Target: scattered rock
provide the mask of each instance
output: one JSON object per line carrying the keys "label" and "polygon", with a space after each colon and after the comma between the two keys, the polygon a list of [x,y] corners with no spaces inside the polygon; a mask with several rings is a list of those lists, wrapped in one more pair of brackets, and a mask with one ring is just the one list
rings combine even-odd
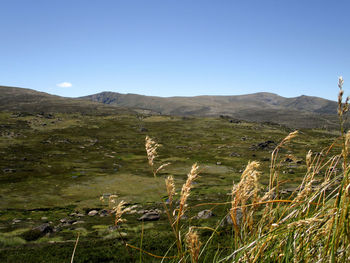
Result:
{"label": "scattered rock", "polygon": [[138,220],[141,221],[154,221],[159,220],[160,216],[157,212],[149,212],[147,213],[146,213],[139,218]]}
{"label": "scattered rock", "polygon": [[96,210],[91,210],[90,212],[89,210],[88,216],[94,216],[98,214],[98,211]]}
{"label": "scattered rock", "polygon": [[240,157],[240,154],[236,153],[237,152],[232,152],[232,154],[231,152],[229,156],[232,157]]}
{"label": "scattered rock", "polygon": [[252,150],[258,150],[271,149],[275,148],[276,144],[273,140],[268,140],[264,142],[262,142],[256,145],[254,144],[249,148]]}
{"label": "scattered rock", "polygon": [[130,208],[130,210],[133,210],[139,207],[138,205],[132,205]]}
{"label": "scattered rock", "polygon": [[[239,225],[241,224],[241,221],[243,216],[242,212],[240,208],[236,209],[233,213],[233,216],[235,216],[236,224]],[[221,226],[230,225],[234,224],[233,223],[232,218],[230,214],[227,214],[225,218],[221,224]]]}
{"label": "scattered rock", "polygon": [[99,212],[100,217],[103,217],[108,216],[109,212],[108,214],[108,210],[104,209]]}
{"label": "scattered rock", "polygon": [[[188,219],[187,215],[185,214],[183,214],[180,218],[180,220],[184,220]],[[177,219],[177,215],[175,215],[174,220],[175,222]]]}
{"label": "scattered rock", "polygon": [[12,222],[13,224],[20,223],[22,221],[19,219],[13,219]]}
{"label": "scattered rock", "polygon": [[197,215],[197,219],[207,219],[211,217],[215,216],[211,210],[202,210],[204,211],[200,211]]}
{"label": "scattered rock", "polygon": [[16,169],[6,168],[4,168],[3,171],[5,173],[12,173],[16,172]]}
{"label": "scattered rock", "polygon": [[83,224],[86,222],[84,221],[76,221],[71,224],[73,225],[79,224]]}
{"label": "scattered rock", "polygon": [[64,223],[68,222],[68,219],[67,218],[64,218],[60,219],[61,224],[62,223]]}

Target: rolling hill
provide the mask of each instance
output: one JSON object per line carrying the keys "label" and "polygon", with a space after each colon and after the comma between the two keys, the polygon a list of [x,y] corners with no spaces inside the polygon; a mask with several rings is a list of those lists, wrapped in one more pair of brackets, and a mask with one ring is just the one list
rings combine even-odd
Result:
{"label": "rolling hill", "polygon": [[43,92],[39,92],[34,90],[14,87],[0,86],[0,111],[10,111],[17,112],[38,113],[42,112],[47,113],[70,113],[79,112],[85,114],[104,114],[127,113],[134,113],[132,110],[115,105],[104,105],[99,103],[83,100],[67,98],[48,94]]}
{"label": "rolling hill", "polygon": [[149,110],[158,114],[186,116],[218,116],[223,115],[238,119],[260,122],[270,122],[277,123],[293,127],[304,128],[327,127],[332,128],[337,126],[337,118],[335,117],[337,106],[337,102],[315,97],[305,96],[301,96],[294,98],[286,98],[270,93],[259,93],[235,96],[207,96],[185,97],[170,97],[166,98],[162,97],[146,96],[134,94],[123,94],[111,92],[104,92],[87,96],[80,98],[86,100],[136,109]]}
{"label": "rolling hill", "polygon": [[275,94],[265,92],[245,95],[233,96],[206,96],[184,97],[162,97],[148,96],[133,94],[123,94],[112,92],[105,92],[78,98],[66,98],[32,90],[14,87],[0,86],[0,111],[7,111],[37,113],[41,112],[50,113],[58,112],[63,113],[68,113],[79,112],[83,114],[93,114],[95,115],[129,113],[134,114],[138,112],[153,114],[184,116],[212,117],[225,116],[234,119],[257,122],[268,122],[280,124],[295,128],[328,128],[332,129],[338,127],[338,120],[336,116],[337,102],[316,97],[302,96],[291,98],[282,97]]}

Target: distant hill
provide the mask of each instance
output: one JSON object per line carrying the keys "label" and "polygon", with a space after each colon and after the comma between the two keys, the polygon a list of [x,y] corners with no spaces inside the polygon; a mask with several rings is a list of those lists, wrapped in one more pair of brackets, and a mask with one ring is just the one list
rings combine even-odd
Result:
{"label": "distant hill", "polygon": [[12,111],[17,112],[38,113],[42,112],[49,113],[70,113],[79,112],[85,114],[102,114],[125,113],[135,113],[132,110],[120,107],[116,105],[104,105],[100,103],[83,100],[62,97],[48,94],[43,92],[39,92],[34,90],[14,87],[0,86],[0,111]]}
{"label": "distant hill", "polygon": [[245,95],[233,96],[206,96],[184,97],[167,97],[167,98],[151,96],[146,96],[134,94],[123,94],[112,92],[104,92],[79,98],[86,100],[136,109],[149,110],[158,114],[186,116],[216,116],[225,115],[233,118],[251,121],[277,123],[293,127],[303,128],[326,127],[332,128],[337,127],[338,121],[336,116],[337,102],[316,97],[306,96],[301,96],[293,98],[287,98],[279,96],[275,94],[265,92]]}
{"label": "distant hill", "polygon": [[44,112],[47,113],[54,112],[68,113],[79,112],[85,114],[101,115],[108,114],[117,114],[121,113],[130,114],[136,114],[136,112],[145,112],[151,114],[173,115],[180,116],[199,116],[212,117],[225,116],[229,118],[257,122],[268,122],[280,124],[295,128],[329,128],[333,129],[338,127],[338,120],[336,114],[337,102],[315,97],[305,96],[301,96],[294,98],[286,98],[270,93],[259,93],[235,96],[206,96],[184,97],[170,97],[166,98],[133,94],[123,94],[111,92],[104,92],[92,95],[74,99],[57,96],[33,90],[13,87],[0,86],[0,111],[12,111],[34,113]]}

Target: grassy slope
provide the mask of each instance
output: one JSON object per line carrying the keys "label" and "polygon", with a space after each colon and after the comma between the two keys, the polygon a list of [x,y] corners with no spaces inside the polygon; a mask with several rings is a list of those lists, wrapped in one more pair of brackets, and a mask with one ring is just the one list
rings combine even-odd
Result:
{"label": "grassy slope", "polygon": [[[221,118],[186,118],[159,116],[153,116],[141,119],[133,115],[125,114],[102,116],[58,113],[49,118],[34,115],[18,116],[4,111],[0,115],[0,168],[0,210],[0,226],[2,233],[29,228],[43,222],[41,217],[45,216],[55,224],[72,211],[104,206],[97,200],[102,193],[115,193],[127,201],[140,204],[144,208],[156,206],[159,196],[157,189],[161,189],[160,196],[164,195],[163,179],[153,179],[147,165],[144,148],[144,136],[148,134],[162,144],[159,161],[173,163],[161,174],[161,178],[173,173],[179,190],[192,163],[197,161],[202,168],[201,177],[191,197],[192,202],[227,200],[226,194],[232,186],[232,180],[238,181],[241,171],[249,159],[261,161],[263,168],[262,183],[267,183],[270,150],[250,150],[251,145],[272,139],[277,142],[287,135],[290,130],[279,126],[249,123],[230,123],[228,119]],[[12,245],[3,247],[0,252],[0,257],[6,262],[21,262],[24,256],[31,262],[60,262],[69,259],[73,244],[69,240],[74,240],[78,225],[43,240],[43,243],[31,242],[25,245],[19,245],[14,249]],[[98,257],[107,261],[121,259],[117,251],[127,257],[119,239],[104,239],[108,234],[102,231],[111,224],[112,218],[84,218],[87,237],[82,237],[77,256],[77,262],[93,262]],[[319,130],[305,130],[289,148],[299,159],[303,159],[308,149],[319,151],[333,140],[338,134]],[[170,244],[156,240],[166,240],[167,232],[161,230],[167,228],[164,216],[161,221],[147,224],[150,243],[146,242],[144,247],[159,253]],[[282,163],[283,177],[289,180],[288,185],[294,185],[303,173],[305,165]],[[140,225],[136,220],[137,215],[130,215],[126,229],[131,243],[137,244]],[[49,240],[67,241],[66,243],[46,244]],[[11,224],[13,218],[22,219],[20,224]],[[141,127],[146,128],[148,132],[141,132]],[[220,214],[221,210],[217,208],[216,213]]]}

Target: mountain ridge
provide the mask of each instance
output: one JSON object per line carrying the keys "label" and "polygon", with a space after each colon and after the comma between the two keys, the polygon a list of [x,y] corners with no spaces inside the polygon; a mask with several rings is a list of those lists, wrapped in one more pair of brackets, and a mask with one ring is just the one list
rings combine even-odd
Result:
{"label": "mountain ridge", "polygon": [[172,97],[162,97],[133,94],[129,93],[125,94],[108,91],[77,98],[67,98],[33,90],[14,87],[0,86],[0,110],[15,111],[40,112],[80,112],[86,114],[103,114],[130,113],[134,114],[138,113],[184,116],[213,117],[224,116],[234,119],[257,122],[272,122],[295,128],[336,128],[339,124],[336,116],[337,102],[317,97],[303,95],[292,98],[286,98],[273,93],[263,92],[241,95],[203,95],[191,97],[176,96]]}

